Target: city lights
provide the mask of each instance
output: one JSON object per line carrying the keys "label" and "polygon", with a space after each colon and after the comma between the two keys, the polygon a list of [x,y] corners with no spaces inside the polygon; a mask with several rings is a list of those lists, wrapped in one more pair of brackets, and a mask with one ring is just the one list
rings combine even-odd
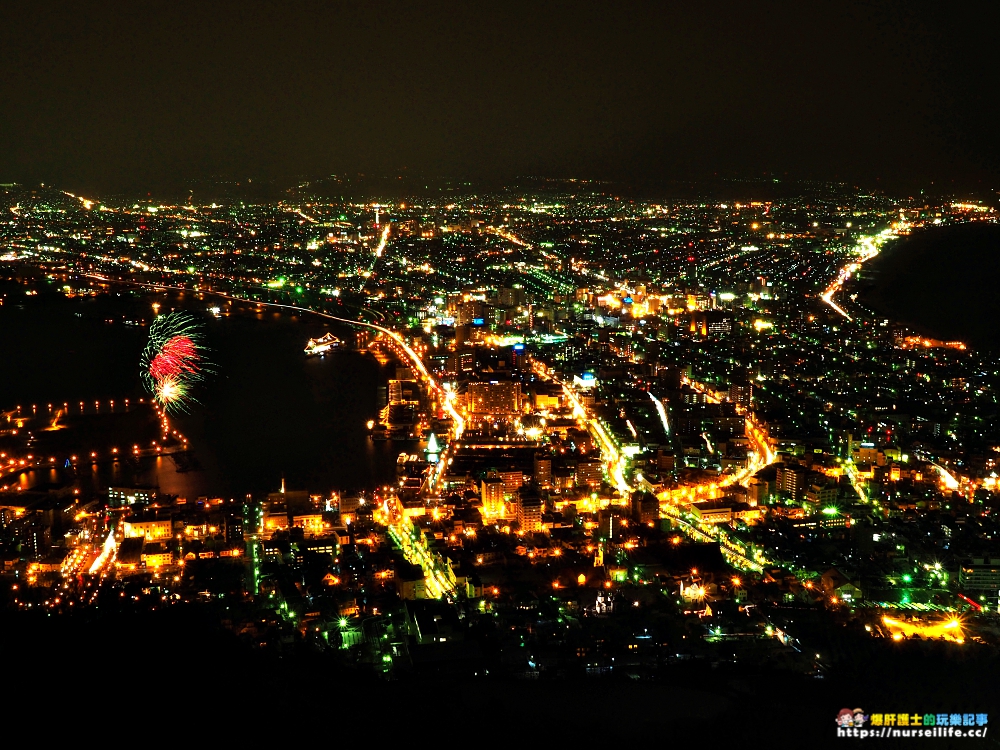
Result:
{"label": "city lights", "polygon": [[[781,648],[794,669],[814,676],[836,666],[824,639],[828,622],[854,622],[849,635],[897,652],[908,638],[939,638],[949,650],[994,641],[985,619],[999,608],[992,557],[971,557],[967,540],[1000,538],[992,500],[998,488],[1000,434],[990,418],[999,370],[988,355],[954,340],[917,333],[866,308],[865,283],[878,251],[920,229],[995,218],[994,212],[871,196],[834,185],[835,202],[810,199],[642,202],[617,200],[602,188],[575,185],[557,200],[527,191],[516,200],[450,191],[446,200],[329,200],[299,192],[271,205],[95,204],[88,212],[72,197],[74,232],[88,242],[75,248],[47,211],[13,213],[11,226],[31,252],[38,279],[19,278],[18,300],[47,288],[72,306],[99,295],[107,306],[106,331],[150,328],[141,375],[154,398],[137,401],[79,389],[21,395],[0,410],[5,531],[23,559],[11,560],[14,608],[58,613],[107,605],[153,611],[183,603],[207,604],[258,649],[278,649],[288,636],[388,677],[409,668],[410,647],[442,652],[488,631],[502,634],[493,647],[535,679],[546,670],[541,633],[571,633],[575,646],[545,657],[560,667],[615,671],[626,663],[667,665],[702,651],[721,663],[734,658],[732,644],[758,642],[739,656],[764,664]],[[173,417],[204,397],[211,429],[233,423],[212,389],[198,387],[209,367],[204,343],[239,326],[283,331],[259,357],[309,379],[310,389],[256,388],[241,410],[245,425],[284,409],[304,434],[259,426],[263,441],[284,441],[242,458],[234,482],[268,481],[235,498],[209,491],[156,492],[135,477],[198,483],[207,450],[199,418]],[[53,540],[51,516],[31,505],[47,482],[58,485],[65,534]],[[340,429],[339,441],[361,439],[363,457],[308,432],[313,409]],[[354,485],[322,486],[327,470],[354,472]],[[622,634],[621,643],[597,642],[604,623]],[[142,428],[103,429],[126,415]],[[243,394],[244,371],[223,374]],[[39,225],[54,236],[26,242]],[[94,223],[114,219],[112,234]]]}

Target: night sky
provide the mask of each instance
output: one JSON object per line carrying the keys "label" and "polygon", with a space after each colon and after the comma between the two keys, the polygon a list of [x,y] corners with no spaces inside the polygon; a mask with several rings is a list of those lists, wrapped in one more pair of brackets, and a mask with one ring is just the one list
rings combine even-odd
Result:
{"label": "night sky", "polygon": [[999,3],[829,2],[350,2],[343,0],[280,2],[8,2],[0,13],[0,181],[46,182],[70,189],[106,190],[168,185],[213,176],[266,178],[356,172],[425,174],[497,179],[534,175],[655,182],[681,178],[774,176],[802,179],[835,179],[890,188],[952,185],[985,193],[1000,186],[997,30],[1000,26]]}

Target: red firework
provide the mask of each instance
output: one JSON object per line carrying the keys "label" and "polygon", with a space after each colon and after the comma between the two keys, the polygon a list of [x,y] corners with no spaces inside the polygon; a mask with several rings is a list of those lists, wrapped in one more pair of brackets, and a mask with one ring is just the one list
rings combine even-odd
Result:
{"label": "red firework", "polygon": [[189,336],[180,335],[168,339],[162,346],[159,351],[149,364],[149,374],[155,382],[165,378],[175,378],[184,373],[196,373],[199,368],[199,356],[197,346]]}

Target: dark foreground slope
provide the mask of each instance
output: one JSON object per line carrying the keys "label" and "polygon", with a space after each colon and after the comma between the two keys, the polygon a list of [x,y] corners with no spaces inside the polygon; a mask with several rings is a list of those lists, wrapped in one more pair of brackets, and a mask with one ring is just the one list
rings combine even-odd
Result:
{"label": "dark foreground slope", "polygon": [[[866,712],[985,712],[996,718],[998,657],[987,647],[914,641],[903,643],[867,638],[858,644],[851,658],[833,665],[822,680],[786,672],[701,661],[679,664],[640,681],[611,678],[524,681],[484,678],[377,680],[370,670],[348,666],[336,652],[319,652],[298,644],[278,655],[255,651],[218,625],[217,613],[204,606],[187,605],[154,612],[133,613],[123,610],[58,617],[0,609],[0,659],[5,666],[4,712],[8,722],[50,743],[82,736],[136,738],[154,747],[168,740],[181,747],[265,746],[270,747],[408,747],[419,737],[431,747],[564,747],[616,746],[647,747],[817,748],[846,746],[836,735],[834,720],[839,709],[860,707]],[[906,740],[884,740],[879,747],[910,747]],[[961,746],[996,747],[991,739]]]}

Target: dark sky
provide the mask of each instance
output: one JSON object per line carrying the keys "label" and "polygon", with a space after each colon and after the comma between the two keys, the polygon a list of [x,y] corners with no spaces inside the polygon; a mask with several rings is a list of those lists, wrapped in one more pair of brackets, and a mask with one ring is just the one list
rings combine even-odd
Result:
{"label": "dark sky", "polygon": [[486,2],[221,1],[35,2],[6,0],[0,10],[0,181],[44,181],[73,189],[107,189],[164,184],[212,175],[267,177],[338,172],[400,172],[489,178],[536,175],[653,181],[706,175],[747,176],[770,172],[795,178],[834,178],[889,186],[931,183],[1000,189],[1000,148],[997,141],[1000,3],[797,2]]}

